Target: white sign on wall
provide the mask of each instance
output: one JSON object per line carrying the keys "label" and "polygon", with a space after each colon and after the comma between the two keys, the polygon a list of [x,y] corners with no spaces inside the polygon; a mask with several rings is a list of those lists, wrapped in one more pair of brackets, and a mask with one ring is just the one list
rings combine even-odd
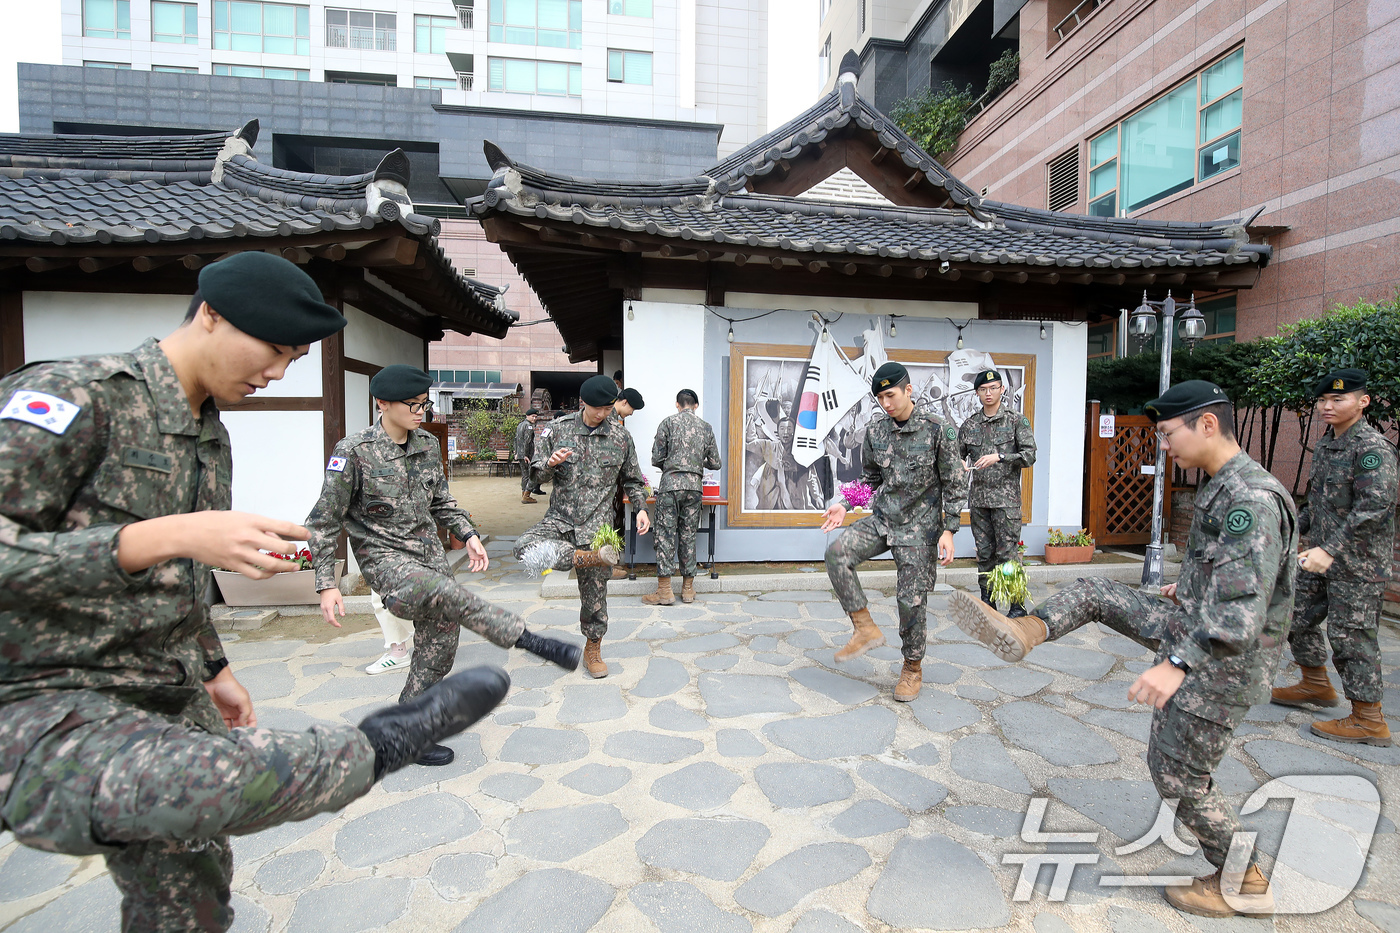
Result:
{"label": "white sign on wall", "polygon": [[1116,428],[1116,418],[1114,414],[1099,415],[1099,437],[1105,439],[1109,439],[1113,438]]}

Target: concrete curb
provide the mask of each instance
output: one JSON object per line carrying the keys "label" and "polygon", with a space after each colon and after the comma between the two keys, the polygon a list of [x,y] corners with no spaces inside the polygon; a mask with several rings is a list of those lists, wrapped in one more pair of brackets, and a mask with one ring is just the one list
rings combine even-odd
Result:
{"label": "concrete curb", "polygon": [[[716,580],[703,573],[694,579],[696,593],[806,591],[832,590],[826,573],[819,571],[809,572],[732,575],[723,574]],[[1060,583],[1084,577],[1096,577],[1132,584],[1140,583],[1143,565],[1139,562],[1128,564],[1039,565],[1026,567],[1028,580],[1033,583]],[[567,576],[551,572],[541,583],[541,598],[576,598],[578,593],[576,579],[572,573]],[[639,595],[654,592],[656,585],[654,576],[634,580],[610,580],[608,591],[616,595]],[[970,589],[977,587],[976,571],[973,567],[938,571],[939,582]],[[893,590],[896,584],[896,571],[891,570],[861,571],[858,575],[863,586],[875,589]],[[1180,564],[1166,563],[1164,573],[1167,578],[1174,579],[1180,571]]]}

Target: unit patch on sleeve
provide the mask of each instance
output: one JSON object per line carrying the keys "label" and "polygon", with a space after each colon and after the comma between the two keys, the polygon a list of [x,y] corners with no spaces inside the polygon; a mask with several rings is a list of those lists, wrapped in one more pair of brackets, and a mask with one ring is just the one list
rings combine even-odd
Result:
{"label": "unit patch on sleeve", "polygon": [[338,456],[330,458],[326,467],[327,471],[343,472],[347,464],[347,458]]}
{"label": "unit patch on sleeve", "polygon": [[1376,470],[1381,464],[1381,456],[1373,451],[1364,455],[1360,461],[1360,465],[1363,470]]}
{"label": "unit patch on sleeve", "polygon": [[81,406],[62,398],[38,391],[20,390],[13,394],[0,413],[0,418],[28,422],[59,435],[63,435],[81,410]]}
{"label": "unit patch on sleeve", "polygon": [[1253,528],[1255,521],[1255,517],[1252,511],[1244,508],[1237,508],[1228,513],[1225,520],[1225,530],[1234,536],[1242,536]]}

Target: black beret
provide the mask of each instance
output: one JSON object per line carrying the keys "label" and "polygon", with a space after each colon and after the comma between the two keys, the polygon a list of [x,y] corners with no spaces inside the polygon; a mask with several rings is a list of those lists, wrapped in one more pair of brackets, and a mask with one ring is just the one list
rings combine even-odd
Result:
{"label": "black beret", "polygon": [[303,270],[285,258],[258,251],[246,251],[205,266],[198,275],[198,288],[203,300],[239,330],[256,338],[280,346],[299,346],[314,343],[342,330],[348,323],[341,313],[325,302],[317,285]]}
{"label": "black beret", "polygon": [[1147,403],[1144,407],[1144,411],[1154,424],[1164,420],[1168,420],[1211,405],[1230,401],[1222,389],[1213,383],[1202,380],[1190,380],[1172,386],[1162,396]]}
{"label": "black beret", "polygon": [[535,415],[539,414],[539,409],[532,407],[525,411],[524,415],[527,417],[531,415]]}
{"label": "black beret", "polygon": [[1319,397],[1326,393],[1355,391],[1367,387],[1368,373],[1363,370],[1352,368],[1346,368],[1337,370],[1326,375],[1318,383],[1314,391],[1314,396]]}
{"label": "black beret", "polygon": [[591,377],[584,382],[580,389],[580,398],[585,404],[595,407],[601,407],[610,405],[617,399],[619,394],[618,389],[614,381],[606,376],[600,374]]}
{"label": "black beret", "polygon": [[623,379],[623,370],[618,370],[614,372],[612,379],[619,381]]}
{"label": "black beret", "polygon": [[623,389],[618,398],[626,401],[635,411],[643,409],[645,404],[641,393],[635,389],[630,387]]}
{"label": "black beret", "polygon": [[872,394],[878,395],[882,391],[898,386],[909,378],[908,371],[902,364],[890,360],[878,368],[872,378],[871,387]]}
{"label": "black beret", "polygon": [[1002,378],[996,370],[981,370],[974,378],[973,383],[974,390],[981,387],[983,385],[994,381],[1001,382]]}
{"label": "black beret", "polygon": [[413,398],[426,392],[433,382],[432,378],[423,370],[404,364],[395,364],[381,369],[370,381],[370,393],[373,398],[388,401],[401,401]]}

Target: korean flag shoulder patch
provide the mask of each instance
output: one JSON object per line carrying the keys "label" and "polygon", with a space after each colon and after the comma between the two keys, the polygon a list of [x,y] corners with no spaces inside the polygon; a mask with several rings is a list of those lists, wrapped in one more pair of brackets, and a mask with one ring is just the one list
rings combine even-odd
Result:
{"label": "korean flag shoulder patch", "polygon": [[27,422],[59,435],[64,434],[83,407],[63,398],[41,392],[29,390],[19,390],[13,394],[0,411],[0,418]]}
{"label": "korean flag shoulder patch", "polygon": [[335,456],[330,458],[327,464],[326,471],[343,472],[347,464],[347,458],[338,456]]}

